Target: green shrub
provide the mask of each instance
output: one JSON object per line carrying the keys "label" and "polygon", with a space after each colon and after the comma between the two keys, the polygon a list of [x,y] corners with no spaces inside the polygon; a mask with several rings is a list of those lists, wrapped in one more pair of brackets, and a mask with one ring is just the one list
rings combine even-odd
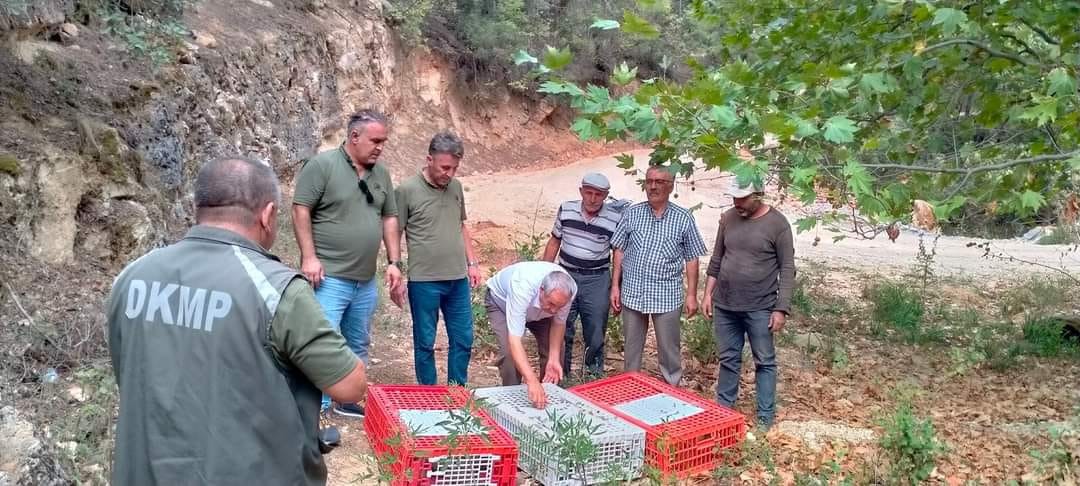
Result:
{"label": "green shrub", "polygon": [[687,319],[682,317],[681,324],[684,334],[684,339],[688,351],[697,361],[704,365],[708,365],[717,361],[717,346],[713,326],[710,320],[699,314]]}
{"label": "green shrub", "polygon": [[884,283],[870,289],[869,296],[873,307],[872,315],[875,321],[890,327],[900,334],[904,340],[910,343],[918,342],[923,334],[922,329],[923,321],[926,311],[925,306],[919,293],[907,286],[896,283]]}
{"label": "green shrub", "polygon": [[1022,327],[1023,338],[1030,354],[1042,357],[1078,356],[1080,353],[1077,344],[1066,340],[1063,334],[1065,324],[1060,320],[1049,318],[1034,318],[1026,321]]}
{"label": "green shrub", "polygon": [[918,484],[928,479],[936,464],[936,459],[946,448],[937,438],[932,421],[916,416],[909,401],[902,400],[894,412],[881,423],[884,433],[879,444],[884,451],[890,463],[889,474],[894,481],[903,484]]}

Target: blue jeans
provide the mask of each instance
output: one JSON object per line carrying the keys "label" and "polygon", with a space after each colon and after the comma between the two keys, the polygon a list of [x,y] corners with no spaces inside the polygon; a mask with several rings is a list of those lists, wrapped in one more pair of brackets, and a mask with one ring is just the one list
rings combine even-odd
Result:
{"label": "blue jeans", "polygon": [[578,291],[569,311],[564,338],[563,368],[564,376],[569,376],[572,368],[575,327],[574,321],[580,316],[584,351],[584,367],[590,374],[599,375],[603,373],[605,353],[604,348],[605,333],[610,307],[610,288],[611,282],[610,271],[587,274],[568,270],[578,287]]}
{"label": "blue jeans", "polygon": [[407,285],[409,302],[413,324],[414,364],[418,383],[424,385],[434,385],[437,381],[437,373],[435,364],[434,347],[440,308],[445,322],[449,342],[448,361],[448,383],[463,385],[467,384],[467,377],[473,339],[473,321],[468,278],[454,280],[436,281],[409,281]]}
{"label": "blue jeans", "polygon": [[755,366],[758,424],[772,424],[775,416],[775,407],[777,374],[776,357],[773,336],[768,328],[772,310],[764,310],[740,312],[724,310],[714,307],[714,330],[716,338],[720,363],[718,369],[717,402],[721,405],[733,408],[737,398],[738,392],[744,336],[748,336]]}
{"label": "blue jeans", "polygon": [[[362,281],[327,276],[315,290],[315,296],[332,327],[343,335],[348,346],[366,366],[369,362],[368,349],[370,342],[370,324],[377,306],[378,294],[376,278]],[[323,409],[330,405],[330,397],[324,394],[322,400]]]}

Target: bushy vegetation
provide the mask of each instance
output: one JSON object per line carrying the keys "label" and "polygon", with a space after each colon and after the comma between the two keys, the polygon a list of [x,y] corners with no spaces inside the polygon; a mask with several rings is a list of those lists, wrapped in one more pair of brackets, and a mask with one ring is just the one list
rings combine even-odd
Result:
{"label": "bushy vegetation", "polygon": [[[691,18],[686,0],[641,2],[632,0],[596,2],[561,0],[462,0],[439,2],[428,0],[390,0],[383,14],[407,45],[427,47],[441,54],[456,65],[462,81],[479,84],[503,81],[521,87],[531,85],[526,68],[515,67],[512,56],[519,51],[542,51],[552,45],[552,59],[565,58],[564,73],[575,81],[604,84],[620,62],[638,66],[643,76],[686,78],[689,72],[684,61],[692,55],[704,55],[713,43],[708,40],[718,29],[708,28]],[[644,41],[624,38],[610,28],[590,28],[596,19],[607,18],[625,19],[628,14],[654,24],[664,29],[665,35]],[[577,53],[571,61],[570,51]]]}

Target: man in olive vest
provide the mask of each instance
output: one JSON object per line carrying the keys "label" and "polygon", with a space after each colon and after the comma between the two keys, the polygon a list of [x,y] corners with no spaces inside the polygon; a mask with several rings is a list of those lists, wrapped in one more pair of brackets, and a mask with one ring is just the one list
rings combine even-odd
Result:
{"label": "man in olive vest", "polygon": [[300,274],[284,265],[268,251],[275,240],[280,196],[278,181],[269,165],[242,159],[223,159],[206,164],[198,174],[195,187],[196,224],[179,243],[146,254],[124,269],[115,281],[107,305],[109,347],[120,396],[113,485],[325,485],[327,471],[320,452],[318,435],[320,390],[345,403],[361,400],[366,390],[365,367],[328,323],[310,287]]}
{"label": "man in olive vest", "polygon": [[[292,210],[294,231],[301,256],[301,270],[315,288],[315,295],[334,329],[340,330],[353,352],[368,365],[371,322],[377,306],[378,294],[376,272],[380,241],[385,246],[389,262],[385,274],[392,301],[401,308],[403,298],[398,221],[394,189],[388,170],[377,161],[388,138],[388,121],[384,114],[371,110],[362,110],[349,117],[346,139],[339,147],[320,153],[305,161],[297,177]],[[336,414],[361,419],[365,411],[360,404],[338,402],[332,409]],[[331,410],[330,397],[324,396],[321,404],[324,411]]]}

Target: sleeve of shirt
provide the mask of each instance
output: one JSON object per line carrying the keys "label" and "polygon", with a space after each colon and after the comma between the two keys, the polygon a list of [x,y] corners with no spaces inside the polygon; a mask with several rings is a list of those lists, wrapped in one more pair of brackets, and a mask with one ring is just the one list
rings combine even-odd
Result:
{"label": "sleeve of shirt", "polygon": [[461,220],[463,222],[467,220],[467,214],[466,210],[465,199],[462,186],[459,182],[456,187],[457,194],[460,202]]}
{"label": "sleeve of shirt", "polygon": [[399,229],[404,231],[408,223],[409,210],[407,189],[399,185],[394,192],[394,197],[397,210]]}
{"label": "sleeve of shirt", "polygon": [[684,242],[683,246],[684,252],[684,260],[690,261],[707,254],[707,249],[693,216],[690,216],[690,223],[684,233]]}
{"label": "sleeve of shirt", "polygon": [[385,218],[394,216],[398,216],[398,209],[396,201],[396,197],[390,197],[395,194],[394,190],[394,186],[389,175],[384,168],[384,176],[388,197],[385,198],[381,210],[381,215]]}
{"label": "sleeve of shirt", "polygon": [[628,211],[625,211],[622,216],[611,239],[611,248],[624,249],[629,235],[629,219]]}
{"label": "sleeve of shirt", "polygon": [[271,345],[276,358],[284,364],[296,368],[311,380],[314,385],[323,390],[343,379],[355,368],[358,358],[348,348],[342,335],[332,329],[316,299],[311,288],[305,280],[296,278],[285,289],[270,328]]}
{"label": "sleeve of shirt", "polygon": [[533,296],[535,296],[537,289],[530,289],[528,285],[523,281],[516,278],[511,279],[510,287],[506,301],[506,307],[505,311],[508,331],[511,336],[522,337],[526,328],[527,310],[531,302]]}
{"label": "sleeve of shirt", "polygon": [[324,192],[327,180],[324,173],[318,163],[312,163],[309,159],[304,162],[296,181],[293,198],[293,203],[312,208],[316,206],[320,200]]}
{"label": "sleeve of shirt", "polygon": [[557,211],[552,231],[552,236],[558,239],[562,239],[563,235],[563,226],[561,220],[561,215],[563,211],[563,207],[564,206],[560,205]]}
{"label": "sleeve of shirt", "polygon": [[706,270],[706,274],[711,277],[718,278],[725,249],[724,244],[724,221],[722,217],[719,223],[713,251],[708,265]]}
{"label": "sleeve of shirt", "polygon": [[[780,268],[778,299],[775,309],[789,314],[795,284],[796,268],[795,269],[793,236],[789,225],[781,233],[777,239],[776,244],[776,250]],[[787,226],[786,220],[784,223]]]}

